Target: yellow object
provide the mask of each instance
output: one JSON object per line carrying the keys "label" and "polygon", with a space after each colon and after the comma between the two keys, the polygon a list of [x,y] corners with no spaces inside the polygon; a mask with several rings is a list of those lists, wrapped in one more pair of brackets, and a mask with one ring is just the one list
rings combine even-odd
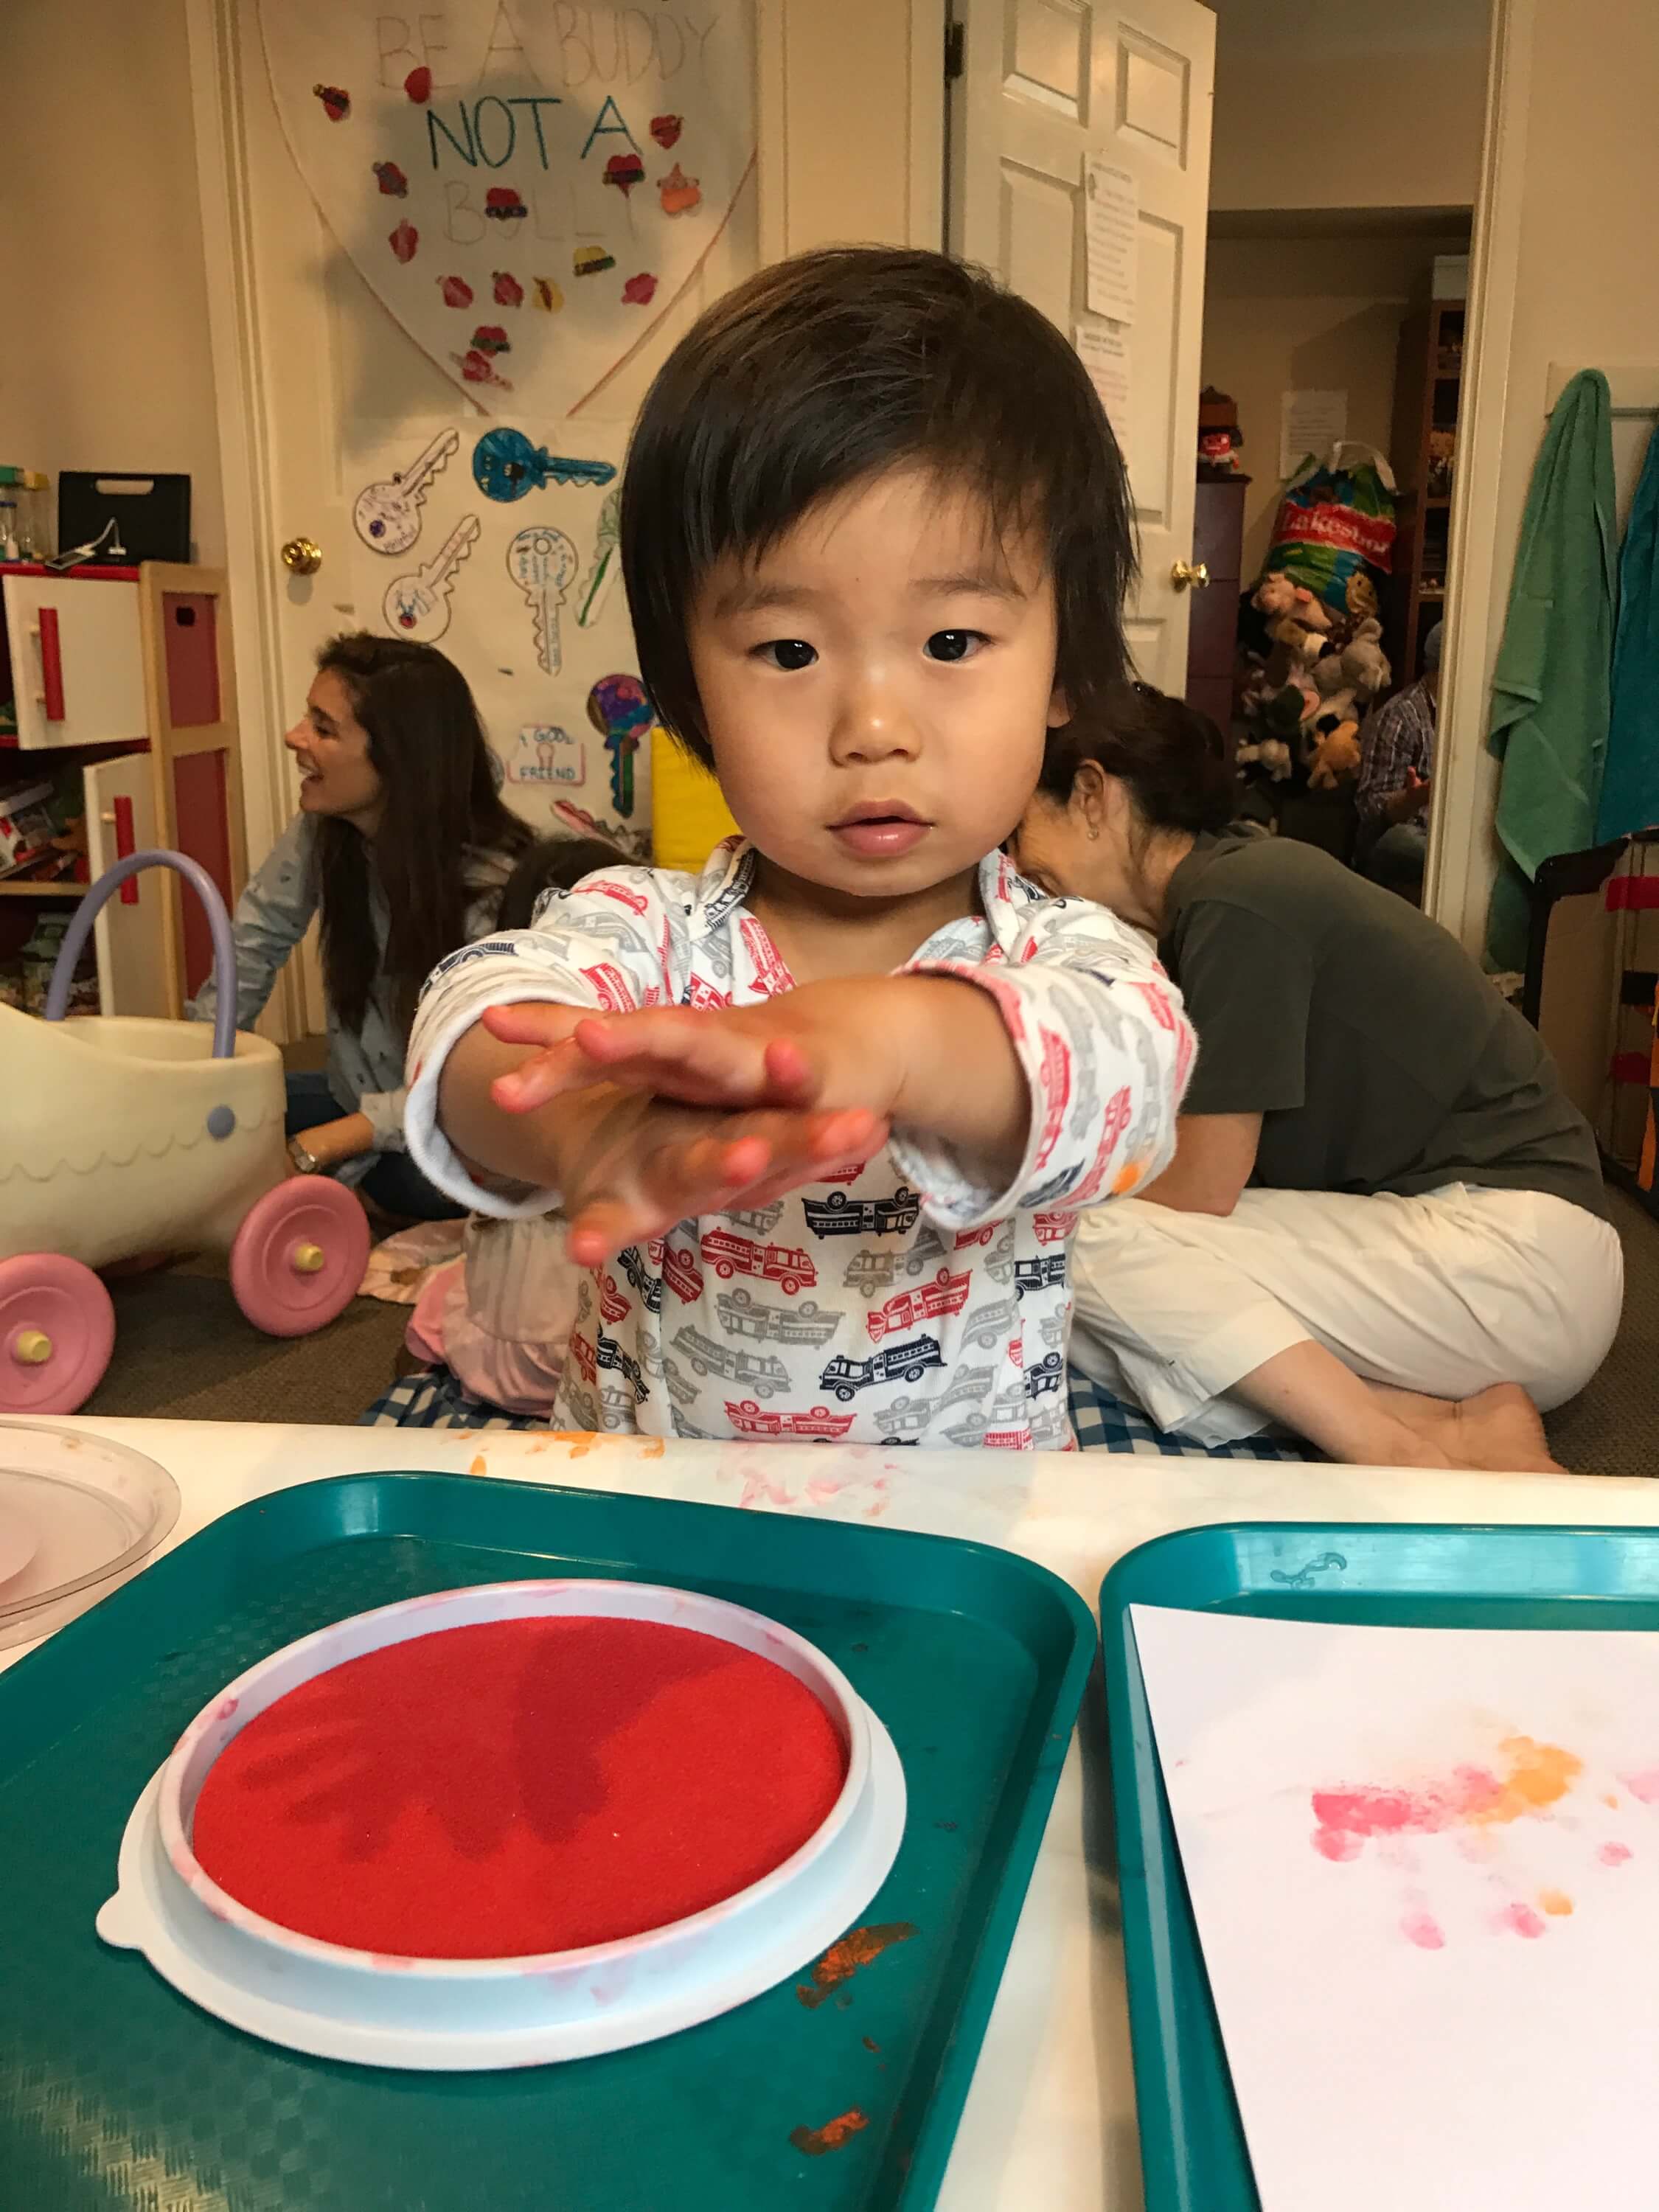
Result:
{"label": "yellow object", "polygon": [[291,1255],[291,1266],[297,1274],[312,1274],[319,1272],[325,1265],[325,1256],[322,1249],[313,1243],[305,1243],[296,1245]]}
{"label": "yellow object", "polygon": [[653,860],[659,867],[699,873],[716,844],[739,831],[713,775],[661,730],[653,728],[651,757]]}
{"label": "yellow object", "polygon": [[14,1344],[12,1355],[19,1364],[31,1366],[45,1364],[52,1358],[54,1348],[51,1338],[40,1330],[24,1330],[20,1333]]}

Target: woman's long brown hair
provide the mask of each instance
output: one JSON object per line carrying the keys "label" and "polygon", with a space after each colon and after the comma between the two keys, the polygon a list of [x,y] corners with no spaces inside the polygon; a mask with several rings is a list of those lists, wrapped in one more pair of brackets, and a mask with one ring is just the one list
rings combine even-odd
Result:
{"label": "woman's long brown hair", "polygon": [[[405,1038],[422,985],[437,962],[467,939],[467,911],[478,895],[477,862],[487,853],[514,860],[531,845],[533,832],[500,799],[489,750],[470,688],[453,662],[431,646],[361,632],[335,637],[319,653],[318,666],[340,677],[368,739],[368,756],[384,786],[384,812],[373,840],[343,818],[319,818],[314,850],[325,988],[337,1020],[348,1030],[359,1030],[376,994]],[[378,878],[390,917],[384,957],[378,951],[370,913],[371,878]]]}

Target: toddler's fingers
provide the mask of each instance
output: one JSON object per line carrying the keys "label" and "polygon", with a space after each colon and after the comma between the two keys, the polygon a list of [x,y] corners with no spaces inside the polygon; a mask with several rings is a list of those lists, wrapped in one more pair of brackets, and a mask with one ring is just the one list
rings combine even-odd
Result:
{"label": "toddler's fingers", "polygon": [[580,1049],[608,1079],[684,1103],[702,1105],[806,1105],[816,1094],[816,1083],[798,1049],[787,1046],[774,1065],[775,1047],[752,1034],[694,1009],[660,1008],[610,1017],[584,1018],[573,1033]]}
{"label": "toddler's fingers", "polygon": [[490,1086],[490,1097],[503,1111],[526,1114],[562,1095],[589,1087],[602,1079],[573,1042],[565,1039],[535,1054],[517,1068],[495,1079]]}
{"label": "toddler's fingers", "polygon": [[568,1038],[581,1011],[562,1004],[544,1001],[524,1000],[486,1006],[481,1018],[482,1024],[491,1034],[507,1042],[542,1045],[555,1045]]}

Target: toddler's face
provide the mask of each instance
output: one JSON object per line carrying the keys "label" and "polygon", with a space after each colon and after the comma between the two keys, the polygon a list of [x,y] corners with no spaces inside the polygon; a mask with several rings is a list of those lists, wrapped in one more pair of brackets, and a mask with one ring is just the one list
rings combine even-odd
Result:
{"label": "toddler's face", "polygon": [[978,500],[908,468],[854,487],[814,510],[757,562],[724,562],[703,583],[689,624],[691,659],[720,781],[733,816],[767,860],[805,881],[854,896],[903,898],[966,872],[1011,833],[1036,785],[1048,727],[1066,719],[1054,682],[1056,624],[1052,585],[1036,544],[1019,538],[999,546]]}

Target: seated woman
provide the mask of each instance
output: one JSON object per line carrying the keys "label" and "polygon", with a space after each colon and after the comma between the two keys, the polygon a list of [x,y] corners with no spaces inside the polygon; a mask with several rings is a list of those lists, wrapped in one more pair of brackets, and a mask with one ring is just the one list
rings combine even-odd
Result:
{"label": "seated woman", "polygon": [[[321,649],[304,717],[284,738],[301,772],[300,811],[245,889],[234,915],[238,1028],[250,1028],[267,1002],[277,973],[317,914],[328,1026],[328,1072],[289,1075],[287,1131],[296,1173],[334,1172],[393,1216],[425,1219],[456,1218],[465,1211],[432,1187],[407,1156],[403,1132],[404,1055],[413,1006],[424,979],[442,956],[489,932],[505,880],[533,834],[502,802],[474,702],[464,677],[444,654],[424,644],[360,633],[339,636]],[[216,995],[210,978],[188,1010],[196,1019],[212,1019]]]}
{"label": "seated woman", "polygon": [[1023,872],[1043,887],[1100,902],[1156,936],[1200,1040],[1172,1165],[1136,1199],[1085,1216],[1073,1252],[1074,1362],[1167,1428],[1209,1446],[1283,1422],[1334,1458],[1359,1464],[1552,1468],[1540,1415],[1582,1389],[1604,1358],[1620,1318],[1623,1258],[1607,1218],[1595,1144],[1534,1031],[1504,1001],[1449,933],[1398,898],[1309,845],[1227,833],[1234,789],[1213,726],[1180,703],[1138,685],[1123,695],[1110,727],[1057,731],[1042,782],[1011,849]]}

